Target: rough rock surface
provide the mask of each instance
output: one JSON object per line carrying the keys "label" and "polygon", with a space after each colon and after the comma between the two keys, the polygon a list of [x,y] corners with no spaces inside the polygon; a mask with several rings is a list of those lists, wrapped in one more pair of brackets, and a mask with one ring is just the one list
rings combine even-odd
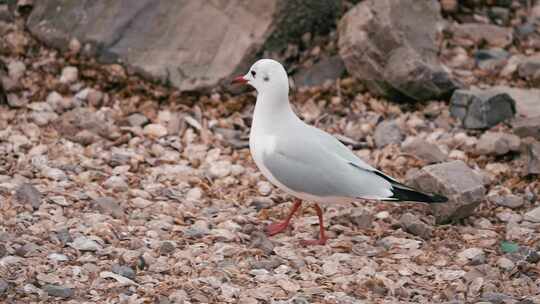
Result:
{"label": "rough rock surface", "polygon": [[371,92],[395,100],[425,100],[443,98],[450,95],[456,87],[456,83],[451,80],[449,75],[439,62],[437,58],[438,47],[437,38],[442,22],[439,12],[440,8],[437,1],[391,0],[370,0],[361,2],[345,14],[339,24],[339,51],[350,74],[363,81]]}
{"label": "rough rock surface", "polygon": [[515,102],[517,115],[518,114],[525,117],[533,117],[540,116],[540,89],[528,89],[518,88],[506,86],[496,86],[491,88],[492,92],[499,93],[507,93]]}
{"label": "rough rock surface", "polygon": [[540,141],[528,138],[524,140],[524,146],[525,148],[524,155],[526,166],[526,174],[540,174]]}
{"label": "rough rock surface", "polygon": [[296,86],[315,86],[324,84],[327,81],[334,81],[344,74],[345,70],[344,64],[342,60],[339,56],[334,56],[332,57],[323,59],[312,66],[301,71],[294,77]]}
{"label": "rough rock surface", "polygon": [[290,1],[276,0],[251,3],[239,0],[220,2],[181,1],[157,2],[146,0],[134,2],[127,0],[111,2],[86,0],[69,3],[58,0],[48,1],[37,1],[28,21],[28,27],[35,36],[50,45],[66,51],[72,38],[77,38],[84,46],[83,51],[89,55],[95,55],[104,63],[123,62],[142,74],[151,78],[171,84],[182,90],[192,90],[216,85],[221,80],[231,76],[238,70],[245,67],[263,45],[274,48],[283,46],[294,37],[298,37],[305,32],[326,32],[334,23],[334,16],[339,12],[340,2],[327,0],[314,2],[301,0]]}
{"label": "rough rock surface", "polygon": [[404,142],[402,147],[404,152],[408,153],[424,161],[429,164],[434,163],[442,162],[446,160],[447,156],[438,146],[425,140],[418,138],[408,141]]}
{"label": "rough rock surface", "polygon": [[516,118],[512,124],[514,133],[522,138],[531,136],[537,140],[540,140],[540,116],[535,117],[523,118]]}
{"label": "rough rock surface", "polygon": [[517,152],[520,148],[520,138],[516,135],[499,132],[490,132],[488,131],[481,136],[477,144],[476,148],[478,153],[483,154],[492,154],[501,155],[505,154],[509,152]]}
{"label": "rough rock surface", "polygon": [[374,137],[375,142],[377,146],[381,148],[387,145],[392,144],[398,144],[402,141],[403,135],[397,122],[393,120],[387,120],[389,121],[384,121],[378,124],[375,130]]}
{"label": "rough rock surface", "polygon": [[432,209],[438,223],[443,223],[469,216],[484,198],[485,194],[485,189],[481,178],[463,162],[458,160],[444,163],[431,165],[423,168],[409,179],[409,184],[421,190],[429,192],[441,193],[449,198],[448,203],[435,204],[431,204]]}
{"label": "rough rock surface", "polygon": [[472,90],[456,90],[452,96],[450,103],[450,111],[453,116],[461,120],[463,127],[473,129],[482,129],[489,128],[501,122],[513,117],[516,111],[516,103],[509,94],[491,90],[470,89]]}

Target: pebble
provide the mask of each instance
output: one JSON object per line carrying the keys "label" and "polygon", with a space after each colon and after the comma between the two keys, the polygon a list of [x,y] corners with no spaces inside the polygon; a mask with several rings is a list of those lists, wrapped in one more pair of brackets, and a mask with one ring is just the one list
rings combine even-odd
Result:
{"label": "pebble", "polygon": [[129,115],[127,119],[128,119],[129,124],[134,127],[141,127],[149,122],[148,118],[142,114],[138,113],[134,113],[134,114]]}
{"label": "pebble", "polygon": [[187,193],[186,194],[186,200],[192,202],[199,202],[201,199],[203,195],[203,191],[202,189],[198,187],[194,187],[194,188],[189,189]]}
{"label": "pebble", "polygon": [[222,178],[227,176],[230,175],[231,171],[231,162],[227,160],[222,160],[224,161],[219,161],[213,162],[210,166],[208,170],[210,177],[215,178]]}
{"label": "pebble", "polygon": [[103,186],[108,189],[110,189],[116,191],[127,191],[129,188],[128,184],[125,182],[124,178],[123,178],[119,176],[110,176],[103,184]]}
{"label": "pebble", "polygon": [[208,235],[210,232],[208,223],[206,221],[198,220],[192,225],[184,230],[184,235],[188,237],[195,238],[199,238],[203,236]]}
{"label": "pebble", "polygon": [[112,272],[119,275],[123,276],[132,280],[134,280],[136,276],[135,272],[131,267],[127,266],[123,266],[116,264],[112,266]]}
{"label": "pebble", "polygon": [[19,61],[13,61],[8,64],[8,70],[9,78],[10,76],[13,80],[18,81],[24,74],[26,70],[26,66],[23,62]]}
{"label": "pebble", "polygon": [[40,206],[42,202],[41,198],[41,194],[33,185],[25,183],[18,187],[15,193],[15,198],[18,202],[31,205],[33,209],[38,209]]}
{"label": "pebble", "polygon": [[1,279],[0,280],[0,296],[1,296],[8,290],[9,286],[9,285],[5,280]]}
{"label": "pebble", "polygon": [[524,215],[524,220],[537,223],[540,223],[540,207],[536,207],[528,212]]}
{"label": "pebble", "polygon": [[70,298],[74,295],[74,291],[70,288],[65,286],[59,285],[54,285],[48,284],[50,285],[45,285],[43,289],[50,296],[64,298]]}
{"label": "pebble", "polygon": [[416,138],[412,140],[407,140],[403,143],[402,147],[403,151],[412,155],[424,161],[429,164],[433,163],[437,163],[445,161],[447,157],[445,153],[443,153],[437,145],[431,143],[419,138]]}
{"label": "pebble", "polygon": [[153,202],[140,197],[139,197],[132,199],[132,204],[137,208],[143,209],[148,207],[155,203],[153,203]]}
{"label": "pebble", "polygon": [[495,194],[487,196],[488,200],[500,206],[506,207],[511,209],[518,208],[524,205],[524,199],[521,197],[516,195],[510,194],[502,195]]}
{"label": "pebble", "polygon": [[41,173],[46,177],[52,180],[59,181],[67,180],[68,177],[67,176],[64,171],[60,170],[62,169],[47,167],[48,166],[44,167]]}
{"label": "pebble", "polygon": [[259,181],[257,184],[257,188],[260,195],[265,196],[269,196],[272,191],[273,187],[272,186],[269,182],[265,181]]}
{"label": "pebble", "polygon": [[512,270],[515,266],[514,262],[509,259],[505,257],[499,257],[497,261],[497,266],[507,271],[508,271]]}
{"label": "pebble", "polygon": [[115,218],[123,218],[125,215],[124,209],[114,198],[110,197],[100,197],[96,199],[95,198],[94,203],[96,207],[99,211],[101,213],[113,216]]}
{"label": "pebble", "polygon": [[47,256],[49,258],[47,259],[53,260],[59,262],[68,261],[69,259],[69,257],[63,254],[56,253],[52,253]]}
{"label": "pebble", "polygon": [[150,137],[159,138],[167,135],[167,128],[160,124],[147,124],[143,129],[143,133],[148,136]]}
{"label": "pebble", "polygon": [[63,68],[61,73],[60,80],[61,83],[70,84],[75,83],[78,79],[78,69],[72,66],[68,66]]}
{"label": "pebble", "polygon": [[176,243],[173,241],[162,241],[159,250],[160,254],[165,255],[173,253],[176,249]]}
{"label": "pebble", "polygon": [[78,250],[83,251],[97,251],[102,250],[102,247],[95,241],[84,236],[81,236],[74,239],[73,242],[69,243],[68,245]]}
{"label": "pebble", "polygon": [[406,231],[414,235],[416,235],[424,239],[428,239],[432,236],[433,228],[423,222],[416,216],[410,213],[406,213],[401,216],[399,221],[402,228]]}
{"label": "pebble", "polygon": [[380,148],[390,144],[400,144],[402,140],[403,135],[399,126],[396,121],[392,120],[388,121],[384,121],[378,124],[375,130],[374,135],[375,142],[377,147]]}

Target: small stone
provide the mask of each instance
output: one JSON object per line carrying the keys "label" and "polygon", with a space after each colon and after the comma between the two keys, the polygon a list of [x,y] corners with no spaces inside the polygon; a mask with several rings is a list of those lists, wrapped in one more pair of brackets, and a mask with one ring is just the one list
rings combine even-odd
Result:
{"label": "small stone", "polygon": [[132,199],[132,204],[137,208],[143,209],[148,207],[155,203],[153,203],[153,202],[140,197],[139,197]]}
{"label": "small stone", "polygon": [[433,228],[423,222],[417,217],[411,213],[406,213],[401,216],[399,221],[402,228],[406,231],[414,235],[416,235],[424,239],[428,239],[432,236]]}
{"label": "small stone", "polygon": [[81,49],[81,45],[80,41],[76,38],[72,38],[70,41],[68,46],[70,51],[74,54],[78,54]]}
{"label": "small stone", "polygon": [[473,211],[485,197],[485,189],[482,178],[479,176],[462,161],[458,160],[450,162],[426,166],[408,178],[409,184],[413,187],[425,192],[438,193],[447,196],[449,201],[445,203],[431,204],[430,205],[436,218],[437,223],[444,223],[449,221],[466,217],[470,215]]}
{"label": "small stone", "polygon": [[513,41],[512,29],[491,24],[471,23],[463,23],[461,24],[457,24],[453,29],[453,36],[454,40],[459,41],[459,45],[466,46],[480,45],[486,42],[489,46],[503,48],[509,45]]}
{"label": "small stone", "polygon": [[447,13],[453,13],[457,12],[458,8],[458,0],[441,0],[440,2],[442,10]]}
{"label": "small stone", "polygon": [[9,289],[9,285],[5,280],[1,279],[0,280],[0,296],[1,296]]}
{"label": "small stone", "polygon": [[59,285],[54,285],[48,284],[50,285],[45,285],[43,288],[47,293],[50,296],[64,298],[69,298],[73,297],[74,293],[74,292],[71,288]]}
{"label": "small stone", "polygon": [[64,97],[57,92],[53,91],[47,96],[46,101],[55,112],[60,112],[69,107],[68,102],[69,104],[69,101],[65,101]]}
{"label": "small stone", "polygon": [[536,223],[540,223],[540,207],[538,207],[536,208],[531,210],[524,215],[524,219],[527,221],[533,222]]}
{"label": "small stone", "polygon": [[44,167],[41,172],[44,176],[52,180],[59,181],[67,180],[67,176],[64,171],[61,170],[57,168],[45,167]]}
{"label": "small stone", "polygon": [[540,141],[535,140],[531,138],[528,138],[524,140],[525,145],[524,146],[525,151],[523,152],[526,165],[526,174],[540,174]]}
{"label": "small stone", "polygon": [[41,194],[33,185],[25,183],[18,187],[15,193],[15,199],[19,202],[25,204],[29,204],[34,210],[39,208],[41,204]]}
{"label": "small stone", "polygon": [[130,125],[134,127],[141,127],[149,122],[148,118],[142,114],[138,113],[133,113],[135,114],[132,114],[127,118]]}
{"label": "small stone", "polygon": [[514,152],[519,151],[521,142],[519,137],[512,134],[508,134],[500,132],[485,132],[480,138],[477,144],[476,149],[479,154],[491,154],[502,155],[506,154],[510,152]]}
{"label": "small stone", "polygon": [[340,263],[338,261],[332,260],[331,260],[324,262],[324,264],[322,266],[322,271],[325,276],[331,276],[338,273],[339,271],[339,267]]}
{"label": "small stone", "polygon": [[176,243],[173,241],[163,241],[160,246],[159,249],[160,254],[163,255],[167,255],[173,253],[176,249]]}
{"label": "small stone", "polygon": [[224,161],[217,161],[212,163],[208,171],[210,177],[215,178],[222,178],[228,176],[231,172],[231,162],[227,160],[222,160]]}
{"label": "small stone", "polygon": [[131,267],[127,266],[123,266],[116,264],[112,266],[112,272],[119,275],[123,276],[132,280],[134,280],[136,276],[135,272]]}
{"label": "small stone", "polygon": [[503,207],[512,208],[510,209],[518,208],[524,205],[524,199],[521,197],[512,194],[500,195],[496,194],[492,194],[487,197],[489,201]]}
{"label": "small stone", "polygon": [[20,108],[24,107],[28,104],[28,100],[27,98],[23,96],[18,96],[20,95],[13,93],[7,94],[7,97],[6,97],[8,105],[13,108]]}
{"label": "small stone", "polygon": [[66,255],[57,253],[52,253],[47,256],[48,258],[49,259],[54,261],[61,262],[68,261],[69,259]]}
{"label": "small stone", "polygon": [[76,238],[70,243],[68,245],[78,250],[83,251],[97,251],[102,250],[102,247],[95,241],[91,239],[84,236],[81,236]]}
{"label": "small stone", "polygon": [[266,255],[270,255],[273,253],[274,245],[265,233],[257,231],[254,231],[251,235],[251,242],[250,247],[255,248],[261,249]]}
{"label": "small stone", "polygon": [[477,262],[473,264],[483,264],[481,263],[477,263],[480,262],[485,261],[485,254],[482,248],[468,248],[458,253],[458,258],[462,259],[463,260],[470,260],[473,262]]}
{"label": "small stone", "polygon": [[429,164],[442,162],[446,160],[446,155],[441,151],[437,145],[428,142],[424,140],[419,138],[414,139],[409,141],[405,141],[402,147],[404,152],[413,155]]}
{"label": "small stone", "polygon": [[494,70],[502,68],[505,64],[510,55],[506,50],[499,48],[495,48],[491,49],[483,49],[476,51],[474,55],[476,62],[477,66],[481,69],[486,70]]}
{"label": "small stone", "polygon": [[300,285],[297,283],[288,279],[280,279],[275,282],[281,287],[281,288],[288,292],[295,292],[299,290],[300,289]]}
{"label": "small stone", "polygon": [[519,76],[523,78],[528,79],[532,77],[539,71],[540,71],[540,57],[538,54],[537,56],[533,56],[525,59],[519,64],[518,68],[518,72]]}
{"label": "small stone", "polygon": [[110,176],[103,184],[103,186],[108,189],[110,189],[116,191],[127,191],[129,188],[128,184],[125,181],[121,176]]}
{"label": "small stone", "polygon": [[501,122],[513,117],[516,112],[516,102],[509,94],[493,90],[488,90],[472,89],[470,90],[456,90],[451,97],[450,106],[451,115],[461,120],[463,127],[471,129],[482,129],[489,128]]}
{"label": "small stone", "polygon": [[390,144],[400,144],[403,136],[399,126],[396,121],[392,120],[393,121],[384,121],[378,124],[375,130],[374,135],[375,142],[377,147],[380,148]]}
{"label": "small stone", "polygon": [[201,199],[203,195],[203,191],[202,189],[198,187],[194,187],[194,188],[189,189],[187,193],[186,194],[186,200],[192,202],[199,202]]}
{"label": "small stone", "polygon": [[114,217],[115,218],[123,218],[125,215],[124,209],[114,198],[110,197],[101,197],[94,200],[94,203],[96,207],[99,211],[100,213],[110,215]]}
{"label": "small stone", "polygon": [[540,141],[540,116],[535,117],[523,118],[524,117],[516,118],[512,124],[513,130],[515,134],[522,138],[528,137],[532,137]]}
{"label": "small stone", "polygon": [[60,242],[64,245],[65,245],[73,241],[73,240],[69,232],[66,228],[64,228],[57,231],[56,236]]}
{"label": "small stone", "polygon": [[497,261],[497,266],[502,269],[507,271],[511,271],[515,266],[514,262],[513,262],[509,259],[505,257],[500,257]]}
{"label": "small stone", "polygon": [[26,66],[23,62],[19,61],[13,61],[8,64],[8,74],[13,80],[18,81],[24,74],[26,70]]}
{"label": "small stone", "polygon": [[257,184],[257,188],[260,195],[265,196],[269,196],[272,191],[273,187],[272,186],[269,182],[265,181],[259,181]]}
{"label": "small stone", "polygon": [[167,135],[167,128],[160,124],[149,124],[144,127],[143,132],[146,136],[157,138],[159,138]]}
{"label": "small stone", "polygon": [[68,67],[64,67],[61,74],[60,81],[61,83],[70,84],[71,84],[77,81],[78,79],[78,70],[76,67],[70,66],[66,66]]}
{"label": "small stone", "polygon": [[206,221],[198,220],[192,225],[191,226],[184,229],[184,235],[188,237],[195,238],[199,238],[209,234],[210,232],[208,223]]}

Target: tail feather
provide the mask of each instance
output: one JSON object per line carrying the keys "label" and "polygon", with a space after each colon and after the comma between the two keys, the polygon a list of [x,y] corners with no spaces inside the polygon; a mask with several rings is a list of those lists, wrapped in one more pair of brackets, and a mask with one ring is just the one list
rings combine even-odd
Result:
{"label": "tail feather", "polygon": [[415,202],[436,203],[443,203],[448,201],[448,197],[434,193],[425,193],[409,187],[405,185],[386,175],[379,171],[374,171],[374,173],[390,182],[392,188],[391,190],[393,195],[387,198],[390,200],[397,201],[411,201]]}
{"label": "tail feather", "polygon": [[442,195],[436,194],[431,194],[423,193],[409,188],[401,187],[396,186],[398,185],[393,185],[393,189],[391,190],[393,194],[390,198],[399,201],[409,201],[431,203],[443,203],[448,201],[448,198]]}

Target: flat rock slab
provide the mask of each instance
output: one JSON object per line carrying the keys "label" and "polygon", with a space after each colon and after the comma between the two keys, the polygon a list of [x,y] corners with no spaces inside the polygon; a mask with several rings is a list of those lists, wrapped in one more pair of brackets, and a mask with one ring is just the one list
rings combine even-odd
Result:
{"label": "flat rock slab", "polygon": [[532,137],[536,139],[536,140],[540,140],[540,115],[535,117],[530,117],[526,118],[522,117],[517,118],[513,121],[512,125],[514,133],[520,137],[524,138],[527,137]]}
{"label": "flat rock slab", "polygon": [[450,111],[452,116],[460,120],[464,128],[475,129],[484,129],[489,128],[501,122],[511,118],[516,114],[516,103],[512,97],[507,93],[496,90],[483,90],[474,88],[469,90],[456,90],[453,94],[450,101]]}
{"label": "flat rock slab", "polygon": [[345,14],[338,25],[339,45],[339,52],[349,73],[362,81],[372,93],[383,96],[396,101],[416,101],[443,98],[448,98],[457,85],[442,66],[437,58],[438,48],[437,38],[442,27],[442,18],[440,14],[440,7],[437,1],[397,0],[367,0],[359,3]]}
{"label": "flat rock slab", "polygon": [[463,218],[469,216],[484,198],[486,190],[480,177],[461,160],[426,166],[420,170],[409,179],[409,184],[414,187],[423,191],[443,194],[449,198],[448,203],[431,204],[432,210],[436,218],[436,222],[440,224]]}
{"label": "flat rock slab", "polygon": [[77,38],[83,45],[83,51],[105,63],[119,62],[127,65],[148,78],[170,84],[182,90],[193,90],[215,86],[223,79],[231,76],[238,70],[246,68],[264,44],[267,48],[276,48],[287,43],[290,39],[299,37],[306,32],[323,32],[329,30],[335,22],[335,16],[339,11],[341,1],[274,0],[251,2],[242,0],[220,1],[201,1],[195,0],[161,1],[146,0],[134,1],[125,0],[117,1],[91,0],[71,1],[52,0],[48,1],[36,1],[27,24],[30,31],[40,40],[61,50],[66,50],[72,38]]}

